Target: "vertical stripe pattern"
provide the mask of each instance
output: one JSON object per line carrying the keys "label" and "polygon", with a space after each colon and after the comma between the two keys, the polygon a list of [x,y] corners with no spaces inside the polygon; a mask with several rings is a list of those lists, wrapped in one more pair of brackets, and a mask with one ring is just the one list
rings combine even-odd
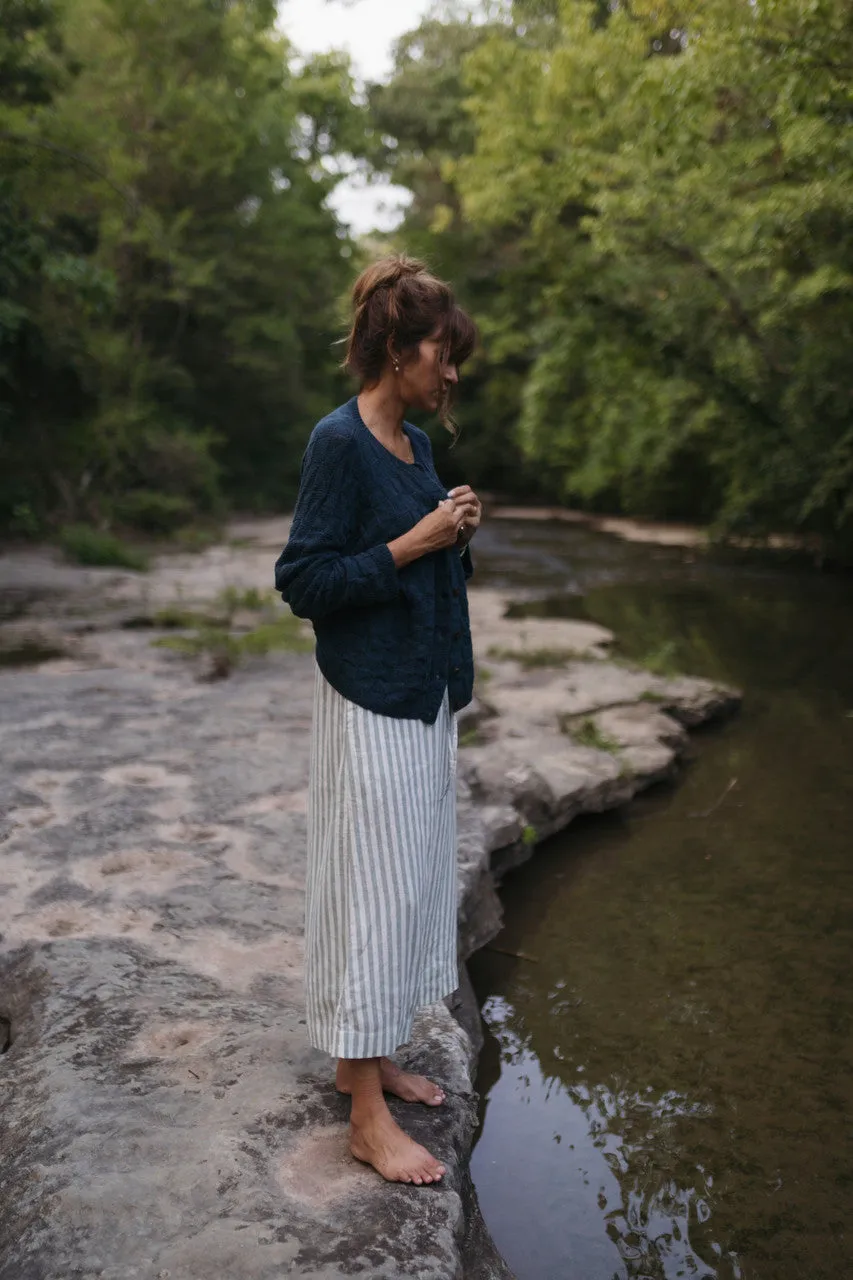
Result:
{"label": "vertical stripe pattern", "polygon": [[363,1058],[389,1054],[409,1039],[416,1009],[450,994],[458,984],[457,953],[456,764],[457,726],[446,695],[435,724],[388,717],[368,711],[340,695],[316,669],[308,811],[308,864],[306,894],[306,983],[308,1034],[313,1045],[337,1057]]}

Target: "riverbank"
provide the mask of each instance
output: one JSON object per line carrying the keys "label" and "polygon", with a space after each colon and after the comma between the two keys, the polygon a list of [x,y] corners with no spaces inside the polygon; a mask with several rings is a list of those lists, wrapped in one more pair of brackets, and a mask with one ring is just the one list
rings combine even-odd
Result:
{"label": "riverbank", "polygon": [[[495,502],[487,508],[488,519],[536,521],[555,521],[585,529],[590,532],[607,534],[628,542],[670,547],[693,548],[707,551],[713,543],[707,527],[683,523],[599,514],[558,506],[539,506],[531,507]],[[820,538],[814,535],[772,533],[765,536],[732,536],[725,540],[725,546],[742,551],[800,553],[820,567],[828,560],[827,551]]]}
{"label": "riverbank", "polygon": [[[71,1275],[114,1280],[155,1275],[189,1280],[208,1275],[213,1253],[219,1274],[230,1277],[334,1276],[507,1277],[480,1221],[467,1170],[476,1107],[472,1081],[478,1047],[478,1013],[464,982],[453,1011],[436,1005],[423,1016],[401,1060],[440,1079],[449,1096],[441,1115],[397,1106],[407,1128],[446,1162],[449,1176],[433,1188],[390,1187],[351,1160],[346,1149],[346,1103],[332,1088],[330,1062],[305,1043],[301,983],[303,866],[312,654],[284,648],[253,657],[249,647],[228,680],[200,681],[210,654],[202,647],[195,658],[151,643],[175,637],[162,610],[212,614],[229,588],[241,598],[227,619],[236,636],[257,632],[250,592],[266,592],[287,522],[259,521],[232,526],[228,543],[197,555],[164,556],[147,575],[74,568],[35,551],[3,560],[0,593],[16,616],[1,629],[51,645],[52,661],[1,673],[4,817],[0,838],[5,904],[3,1015],[11,1021],[11,1045],[0,1066],[15,1089],[7,1109],[7,1177],[0,1209],[6,1239],[0,1277]],[[614,807],[673,770],[690,726],[732,709],[738,696],[710,682],[667,678],[608,660],[611,633],[589,623],[505,618],[506,595],[487,589],[470,592],[480,678],[477,701],[461,715],[459,772],[460,954],[463,961],[499,931],[499,878],[577,814]]]}

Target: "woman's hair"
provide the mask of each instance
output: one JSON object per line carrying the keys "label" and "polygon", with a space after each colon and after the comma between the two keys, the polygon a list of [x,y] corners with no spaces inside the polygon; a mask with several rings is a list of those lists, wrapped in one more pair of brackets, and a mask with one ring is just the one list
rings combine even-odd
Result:
{"label": "woman's hair", "polygon": [[[431,274],[423,262],[401,254],[386,257],[366,268],[357,279],[352,289],[353,323],[348,337],[344,368],[359,379],[362,385],[377,383],[391,349],[404,364],[420,342],[439,331],[442,341],[441,363],[460,365],[470,356],[475,346],[477,334],[474,323],[456,302],[450,286]],[[442,423],[455,435],[455,428],[450,413],[450,388],[445,385],[439,410]]]}

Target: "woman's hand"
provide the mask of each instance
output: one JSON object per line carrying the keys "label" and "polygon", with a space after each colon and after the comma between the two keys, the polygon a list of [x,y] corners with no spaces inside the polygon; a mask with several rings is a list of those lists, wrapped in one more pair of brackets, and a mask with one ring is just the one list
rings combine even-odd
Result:
{"label": "woman's hand", "polygon": [[399,568],[428,553],[456,545],[463,522],[468,518],[468,505],[449,498],[439,502],[435,509],[419,521],[404,535],[388,543],[395,565]]}
{"label": "woman's hand", "polygon": [[479,527],[482,515],[482,505],[474,492],[469,485],[461,485],[449,491],[450,496],[456,505],[457,509],[464,511],[457,538],[457,545],[464,546],[469,542]]}
{"label": "woman's hand", "polygon": [[424,547],[424,553],[453,546],[456,542],[462,525],[467,516],[467,507],[454,499],[449,498],[438,503],[437,507],[414,526],[411,532],[419,535]]}

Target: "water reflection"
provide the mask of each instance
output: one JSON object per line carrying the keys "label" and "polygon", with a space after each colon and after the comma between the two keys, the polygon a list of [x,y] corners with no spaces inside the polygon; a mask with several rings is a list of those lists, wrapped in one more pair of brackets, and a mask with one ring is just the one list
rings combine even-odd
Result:
{"label": "water reflection", "polygon": [[[710,1107],[670,1089],[656,1095],[650,1084],[641,1092],[589,1082],[578,1065],[578,1078],[569,1084],[554,1076],[543,1075],[538,1058],[528,1050],[514,1029],[516,1013],[501,997],[491,997],[483,1008],[484,1017],[501,1050],[501,1084],[515,1093],[515,1105],[544,1115],[552,1149],[544,1155],[551,1193],[537,1202],[543,1220],[524,1221],[523,1275],[555,1276],[558,1262],[567,1268],[558,1274],[586,1279],[675,1280],[680,1277],[700,1277],[704,1280],[741,1280],[742,1273],[736,1254],[714,1238],[710,1222],[714,1176],[696,1164],[688,1186],[661,1167],[660,1154],[672,1145],[679,1121],[709,1118]],[[481,1142],[477,1152],[475,1176],[489,1158],[489,1144]],[[605,1231],[597,1242],[588,1222],[593,1214],[601,1220]],[[499,1234],[517,1236],[520,1232],[503,1217]],[[525,1141],[529,1144],[537,1121],[527,1117]],[[542,1251],[543,1232],[554,1237]],[[537,1172],[537,1186],[545,1181],[541,1167]],[[519,1251],[515,1240],[509,1252]]]}
{"label": "water reflection", "polygon": [[[853,610],[844,582],[750,565],[721,565],[665,549],[642,560],[640,549],[584,538],[563,544],[536,529],[550,556],[574,553],[558,584],[544,572],[525,575],[520,609],[582,613],[614,629],[632,658],[668,644],[675,666],[744,685],[748,696],[740,718],[701,736],[678,787],[648,795],[622,814],[580,821],[505,882],[507,926],[499,946],[535,957],[536,963],[483,952],[471,968],[492,1036],[483,1057],[480,1084],[487,1106],[472,1168],[489,1227],[520,1280],[627,1280],[699,1277],[731,1280],[839,1280],[853,1274],[848,1228],[853,1156],[846,1129],[853,1106],[853,994],[849,980],[853,941],[853,666],[849,660]],[[525,555],[517,529],[513,562],[502,560],[495,542],[494,577],[510,583]]]}

